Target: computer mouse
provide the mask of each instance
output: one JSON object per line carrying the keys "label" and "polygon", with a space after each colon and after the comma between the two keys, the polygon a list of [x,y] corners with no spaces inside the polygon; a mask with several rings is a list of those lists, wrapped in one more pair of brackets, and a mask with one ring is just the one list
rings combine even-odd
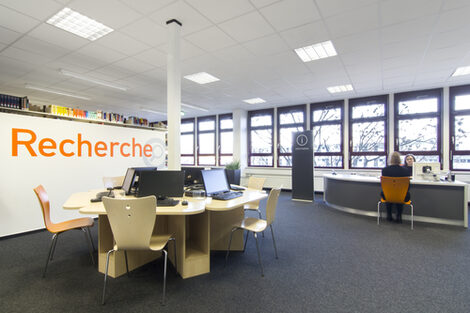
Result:
{"label": "computer mouse", "polygon": [[180,203],[183,205],[187,205],[188,203],[188,201],[184,200]]}

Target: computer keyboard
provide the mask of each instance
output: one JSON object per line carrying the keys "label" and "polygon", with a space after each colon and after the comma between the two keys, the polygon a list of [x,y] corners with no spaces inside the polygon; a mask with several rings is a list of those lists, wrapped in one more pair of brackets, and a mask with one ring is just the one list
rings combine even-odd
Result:
{"label": "computer keyboard", "polygon": [[176,206],[179,202],[179,200],[177,200],[170,198],[167,198],[163,199],[157,199],[157,206]]}
{"label": "computer keyboard", "polygon": [[239,192],[235,191],[236,192],[228,192],[213,194],[211,197],[216,200],[228,200],[243,196],[243,192]]}
{"label": "computer keyboard", "polygon": [[231,184],[230,187],[231,190],[237,191],[241,191],[246,190],[246,188],[241,186]]}
{"label": "computer keyboard", "polygon": [[111,191],[105,191],[101,192],[98,192],[94,198],[89,201],[94,202],[100,202],[102,201],[102,197],[106,196],[112,198],[114,198],[115,197],[113,192]]}

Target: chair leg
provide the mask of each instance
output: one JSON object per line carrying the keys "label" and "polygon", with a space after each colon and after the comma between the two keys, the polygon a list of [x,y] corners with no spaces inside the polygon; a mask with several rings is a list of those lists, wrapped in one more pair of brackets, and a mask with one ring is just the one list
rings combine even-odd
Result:
{"label": "chair leg", "polygon": [[264,272],[261,260],[261,258],[258,242],[257,235],[254,231],[253,233],[256,243],[257,251],[258,255],[258,259],[261,270],[261,276],[264,277]]}
{"label": "chair leg", "polygon": [[[262,215],[260,209],[258,208],[257,210],[259,215],[259,219],[262,219]],[[262,234],[263,238],[265,237],[264,232],[263,230]]]}
{"label": "chair leg", "polygon": [[165,305],[165,301],[166,283],[167,266],[167,262],[168,254],[166,250],[162,249],[162,251],[164,254],[164,267],[163,284],[163,292],[161,305]]}
{"label": "chair leg", "polygon": [[227,262],[230,250],[232,238],[234,231],[235,231],[239,228],[236,227],[232,229],[231,232],[229,240],[229,242],[228,246],[225,260],[225,263],[224,268],[227,264]]}
{"label": "chair leg", "polygon": [[93,252],[96,252],[97,251],[95,246],[93,240],[90,229],[90,227],[86,227],[86,230],[88,234],[89,238],[90,241],[93,248]]}
{"label": "chair leg", "polygon": [[247,242],[249,237],[248,234],[249,236],[249,231],[245,231],[247,232],[245,238],[246,236],[243,250],[243,252],[245,252],[247,244]]}
{"label": "chair leg", "polygon": [[59,233],[57,233],[52,236],[51,243],[49,251],[47,258],[45,268],[42,277],[45,278],[45,276],[47,269],[49,261],[52,259],[52,253],[54,249]]}
{"label": "chair leg", "polygon": [[55,234],[57,235],[54,241],[53,242],[52,250],[50,254],[50,259],[48,260],[52,261],[53,259],[54,254],[55,252],[56,246],[58,239],[58,237],[60,233]]}
{"label": "chair leg", "polygon": [[93,266],[95,263],[93,255],[93,251],[94,253],[93,248],[91,242],[89,239],[90,238],[87,234],[87,232],[85,228],[82,228],[83,234],[84,232],[85,239],[89,247],[89,251]]}
{"label": "chair leg", "polygon": [[272,224],[270,226],[272,236],[273,242],[275,252],[275,256],[277,260],[278,259],[278,255],[275,241],[273,229]]}
{"label": "chair leg", "polygon": [[411,230],[415,229],[413,227],[414,211],[413,213],[414,209],[412,204],[410,205],[411,209]]}
{"label": "chair leg", "polygon": [[130,277],[130,275],[128,265],[128,261],[127,250],[124,250],[125,261],[126,265],[127,276]]}
{"label": "chair leg", "polygon": [[106,304],[105,303],[105,296],[107,280],[108,273],[109,259],[111,253],[114,252],[114,248],[113,250],[109,250],[107,253],[106,262],[105,272],[104,281],[103,289],[102,300],[102,305]]}
{"label": "chair leg", "polygon": [[380,206],[381,202],[379,201],[377,205],[377,225],[379,225],[380,221]]}

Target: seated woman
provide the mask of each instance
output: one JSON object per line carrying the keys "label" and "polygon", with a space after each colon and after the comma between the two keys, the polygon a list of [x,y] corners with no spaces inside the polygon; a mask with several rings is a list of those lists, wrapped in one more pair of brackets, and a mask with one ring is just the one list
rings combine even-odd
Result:
{"label": "seated woman", "polygon": [[408,175],[408,176],[412,176],[413,175],[412,172],[413,164],[416,160],[413,154],[408,154],[405,156],[404,163],[403,167],[407,169],[409,174]]}
{"label": "seated woman", "polygon": [[[395,151],[390,155],[389,160],[389,166],[382,169],[382,176],[393,177],[405,177],[410,176],[407,168],[400,166],[401,161],[401,157],[400,153]],[[396,215],[396,223],[402,223],[402,218],[403,204],[392,203],[386,202],[387,216],[388,221],[393,221],[392,214],[392,205],[395,205],[397,210]],[[410,197],[409,192],[407,192],[406,198],[403,200],[408,201]],[[381,194],[382,198],[386,200],[385,195],[384,197],[383,191]]]}

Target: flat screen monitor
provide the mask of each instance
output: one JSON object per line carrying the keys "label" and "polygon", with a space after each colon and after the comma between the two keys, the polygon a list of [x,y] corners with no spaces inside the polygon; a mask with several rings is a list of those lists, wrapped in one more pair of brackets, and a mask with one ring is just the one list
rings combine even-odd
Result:
{"label": "flat screen monitor", "polygon": [[131,189],[133,184],[135,172],[136,171],[132,168],[128,168],[125,176],[123,181],[122,188],[125,192],[127,195],[131,193]]}
{"label": "flat screen monitor", "polygon": [[412,171],[413,175],[413,179],[424,179],[433,175],[434,174],[440,174],[440,163],[438,162],[414,162],[413,165],[413,169]]}
{"label": "flat screen monitor", "polygon": [[196,184],[202,184],[202,179],[201,170],[203,170],[203,168],[199,167],[182,167],[181,169],[185,171],[185,186],[188,186]]}
{"label": "flat screen monitor", "polygon": [[140,178],[142,172],[153,172],[157,171],[158,168],[156,167],[133,167],[133,168],[135,172],[133,182],[133,187],[137,188],[139,186],[139,182]]}
{"label": "flat screen monitor", "polygon": [[227,180],[226,174],[224,169],[219,169],[217,170],[202,170],[201,172],[203,180],[205,191],[208,197],[217,193],[230,191],[230,187]]}
{"label": "flat screen monitor", "polygon": [[159,199],[164,199],[168,197],[182,197],[184,192],[184,171],[175,171],[170,170],[166,171],[144,171],[140,173],[139,184],[137,195],[139,197],[154,195]]}

